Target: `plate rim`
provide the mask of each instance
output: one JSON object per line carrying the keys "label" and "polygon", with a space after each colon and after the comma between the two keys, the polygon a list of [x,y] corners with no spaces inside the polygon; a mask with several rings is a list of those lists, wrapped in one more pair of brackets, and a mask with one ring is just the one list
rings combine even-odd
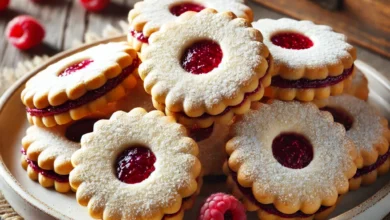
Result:
{"label": "plate rim", "polygon": [[[0,115],[9,100],[9,99],[28,79],[51,64],[65,57],[99,44],[120,41],[126,41],[126,35],[119,36],[101,40],[91,43],[82,45],[76,48],[64,51],[50,58],[42,64],[30,71],[8,88],[0,98]],[[15,178],[5,164],[0,153],[0,175],[6,184],[25,201],[39,211],[41,211],[57,219],[67,219],[68,217],[53,209],[49,206],[43,203],[25,190]],[[374,206],[390,194],[390,182],[389,182],[373,195],[357,206],[333,218],[333,220],[350,219],[359,215]],[[356,60],[355,63],[358,68],[363,68],[371,72],[370,74],[374,77],[386,88],[390,91],[390,81],[388,80],[380,73],[370,65],[360,60]]]}

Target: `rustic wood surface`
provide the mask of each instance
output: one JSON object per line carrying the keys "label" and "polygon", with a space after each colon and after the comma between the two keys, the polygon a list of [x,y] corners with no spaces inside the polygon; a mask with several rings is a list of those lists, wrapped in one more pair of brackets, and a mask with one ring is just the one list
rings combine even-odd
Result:
{"label": "rustic wood surface", "polygon": [[277,0],[273,1],[265,0],[253,0],[270,8],[298,19],[304,19],[311,20],[315,22],[330,25],[337,31],[347,34],[352,42],[390,58],[390,0],[377,0],[373,1],[369,0],[343,0],[343,5],[341,9],[333,11],[325,9],[312,0],[303,0],[295,1],[285,0]]}

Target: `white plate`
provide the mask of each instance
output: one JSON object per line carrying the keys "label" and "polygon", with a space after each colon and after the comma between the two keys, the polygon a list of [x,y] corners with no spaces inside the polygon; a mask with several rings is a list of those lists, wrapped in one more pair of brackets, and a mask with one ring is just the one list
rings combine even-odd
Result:
{"label": "white plate", "polygon": [[[25,109],[20,100],[20,94],[26,81],[33,75],[44,68],[49,64],[69,55],[99,43],[113,41],[124,40],[124,37],[120,37],[95,43],[90,45],[86,45],[74,50],[65,52],[58,55],[51,59],[45,64],[25,76],[9,89],[0,99],[0,156],[0,188],[4,195],[16,212],[26,219],[36,219],[43,220],[56,218],[61,219],[81,219],[85,220],[90,219],[86,208],[78,205],[73,194],[62,194],[58,193],[53,190],[43,188],[37,183],[28,178],[26,172],[20,165],[20,159],[21,139],[24,135],[28,124],[25,114]],[[382,177],[374,184],[368,187],[363,187],[357,191],[348,193],[333,213],[334,219],[382,219],[390,210],[390,174]],[[376,71],[366,64],[360,61],[356,61],[356,66],[369,78],[370,96],[370,102],[380,108],[387,118],[390,118],[390,83]],[[220,179],[215,179],[211,180],[206,180],[196,206],[186,214],[186,219],[196,219],[199,209],[199,204],[209,195],[213,192],[221,191],[225,191],[224,182]],[[256,219],[253,213],[249,215],[249,219]]]}

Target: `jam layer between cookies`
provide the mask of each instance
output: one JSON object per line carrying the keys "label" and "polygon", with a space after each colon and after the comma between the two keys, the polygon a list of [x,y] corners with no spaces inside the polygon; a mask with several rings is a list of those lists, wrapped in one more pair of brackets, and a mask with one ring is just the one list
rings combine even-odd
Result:
{"label": "jam layer between cookies", "polygon": [[45,116],[52,116],[58,114],[60,114],[79,107],[97,99],[103,96],[122,83],[140,64],[140,60],[136,58],[131,65],[123,69],[122,73],[120,73],[117,77],[110,79],[101,87],[97,89],[89,91],[86,94],[79,98],[74,100],[70,100],[58,106],[52,106],[42,109],[31,108],[27,108],[26,111],[32,116],[44,117]]}
{"label": "jam layer between cookies", "polygon": [[331,86],[335,85],[344,80],[353,74],[354,66],[350,67],[352,68],[346,69],[345,69],[341,75],[335,76],[330,76],[324,79],[318,80],[311,80],[303,78],[303,79],[294,80],[290,80],[284,79],[280,76],[275,76],[273,77],[271,82],[271,86],[282,88],[288,88],[305,89],[309,89],[322,88]]}
{"label": "jam layer between cookies", "polygon": [[[58,182],[64,183],[68,183],[69,181],[69,176],[67,175],[60,175],[51,170],[45,170],[39,167],[36,161],[29,160],[27,157],[26,160],[28,164],[35,172],[39,173],[44,176],[50,179],[52,179]],[[24,155],[26,155],[26,153],[24,149],[22,149],[21,152]]]}
{"label": "jam layer between cookies", "polygon": [[375,170],[379,167],[384,164],[389,157],[390,155],[390,148],[389,151],[383,155],[379,156],[377,160],[374,164],[357,169],[357,171],[353,178],[358,178],[371,172]]}

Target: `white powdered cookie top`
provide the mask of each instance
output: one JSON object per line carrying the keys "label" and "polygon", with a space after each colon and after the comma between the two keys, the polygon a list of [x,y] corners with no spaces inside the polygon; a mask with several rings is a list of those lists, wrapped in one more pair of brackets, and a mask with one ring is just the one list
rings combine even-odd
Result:
{"label": "white powdered cookie top", "polygon": [[[271,104],[263,104],[259,110],[254,110],[243,116],[243,120],[232,126],[232,138],[227,145],[227,151],[231,153],[229,160],[229,165],[238,164],[239,168],[232,170],[240,176],[245,176],[252,186],[254,192],[264,192],[272,197],[274,201],[297,204],[305,202],[322,200],[332,196],[336,198],[340,189],[348,189],[348,178],[351,178],[356,170],[352,154],[356,154],[353,144],[345,135],[345,131],[341,125],[333,122],[330,113],[322,112],[312,103],[287,102],[275,101]],[[280,164],[273,155],[272,144],[275,137],[284,132],[292,132],[303,135],[312,144],[314,156],[311,162],[305,167],[301,169],[291,169]]]}
{"label": "white powdered cookie top", "polygon": [[[286,18],[283,18],[278,20],[268,19],[261,19],[252,23],[253,27],[261,31],[264,38],[264,44],[266,44],[270,51],[274,59],[276,66],[281,67],[283,71],[290,71],[295,73],[300,72],[304,72],[306,68],[311,72],[321,70],[321,72],[326,71],[326,74],[322,73],[320,78],[326,77],[328,75],[334,75],[341,74],[344,69],[350,68],[356,55],[353,46],[347,43],[345,35],[334,32],[331,27],[322,25],[317,25],[310,21],[298,21]],[[301,34],[307,37],[313,42],[313,46],[307,49],[288,49],[275,45],[270,39],[275,35],[281,33],[292,33],[290,32]],[[315,76],[308,75],[311,73],[301,73],[296,76],[296,80],[302,77],[315,78]]]}
{"label": "white powdered cookie top", "polygon": [[233,12],[236,16],[247,19],[251,21],[253,19],[251,9],[247,6],[245,4],[244,0],[145,0],[135,4],[134,8],[129,15],[129,19],[130,27],[134,28],[141,24],[145,24],[143,27],[143,32],[145,36],[149,36],[155,31],[161,28],[161,26],[167,23],[174,21],[178,19],[178,17],[171,13],[170,10],[173,6],[179,5],[183,3],[191,3],[198,4],[207,8],[212,8],[220,12],[224,12],[229,11]]}
{"label": "white powdered cookie top", "polygon": [[[56,172],[56,167],[60,167],[64,165],[71,164],[71,157],[74,152],[80,148],[80,144],[69,140],[65,136],[66,130],[68,126],[59,126],[51,128],[43,128],[35,126],[32,126],[27,129],[26,135],[22,140],[22,144],[25,151],[26,151],[27,157],[30,155],[39,155],[37,160],[38,164],[44,163],[45,165],[49,161],[53,161],[53,167]],[[60,174],[65,175],[64,172]],[[33,157],[28,159],[34,159]]]}
{"label": "white powdered cookie top", "polygon": [[353,96],[345,94],[346,95],[334,96],[328,98],[326,106],[329,107],[339,108],[346,111],[351,116],[353,120],[352,127],[346,132],[347,136],[351,138],[359,153],[363,150],[368,152],[372,152],[376,150],[374,146],[378,144],[382,145],[386,145],[387,142],[384,136],[385,131],[388,129],[381,121],[383,118],[376,109],[368,104],[368,103]]}
{"label": "white powdered cookie top", "polygon": [[[243,99],[245,92],[249,92],[256,88],[259,80],[266,72],[268,65],[266,59],[269,55],[267,47],[261,41],[261,34],[256,30],[252,28],[241,18],[234,19],[229,13],[217,13],[209,8],[198,13],[188,13],[176,22],[165,26],[158,32],[153,35],[149,40],[150,45],[142,52],[142,63],[139,69],[139,75],[144,81],[144,86],[147,92],[152,95],[155,100],[166,105],[169,110],[176,112],[183,111],[188,115],[191,111],[196,111],[197,115],[190,115],[195,118],[206,112],[215,115],[220,113],[227,107],[228,100],[236,100],[238,105]],[[186,48],[201,40],[211,40],[218,43],[223,53],[222,61],[218,66],[206,74],[192,74],[184,69],[181,64],[181,57]],[[248,86],[256,83],[255,87],[248,91]],[[218,105],[218,112],[212,110]]]}
{"label": "white powdered cookie top", "polygon": [[[129,66],[137,55],[135,51],[125,42],[102,44],[67,57],[51,65],[33,77],[26,83],[26,87],[22,93],[22,100],[24,104],[31,108],[45,108],[49,106],[56,106],[62,104],[68,100],[74,100],[84,95],[87,91],[99,88],[105,84],[107,80],[115,77],[121,73],[123,68]],[[70,74],[65,76],[58,76],[68,68],[85,60],[92,60],[92,62],[82,68],[77,70]]]}
{"label": "white powdered cookie top", "polygon": [[[197,144],[191,139],[187,137],[185,128],[159,111],[154,111],[147,113],[143,108],[137,108],[128,113],[120,111],[113,114],[109,120],[101,120],[95,124],[93,132],[82,137],[81,143],[82,147],[72,157],[72,162],[75,167],[70,174],[70,184],[77,189],[77,201],[84,201],[84,205],[88,204],[91,213],[104,213],[104,219],[161,219],[167,210],[178,212],[181,204],[181,198],[191,196],[197,189],[197,178],[200,172],[200,163],[196,157],[198,150]],[[139,183],[129,184],[120,181],[116,176],[115,165],[118,155],[131,146],[140,144],[149,148],[154,154],[156,158],[154,165],[155,169],[148,178]],[[172,210],[173,205],[178,210]]]}

